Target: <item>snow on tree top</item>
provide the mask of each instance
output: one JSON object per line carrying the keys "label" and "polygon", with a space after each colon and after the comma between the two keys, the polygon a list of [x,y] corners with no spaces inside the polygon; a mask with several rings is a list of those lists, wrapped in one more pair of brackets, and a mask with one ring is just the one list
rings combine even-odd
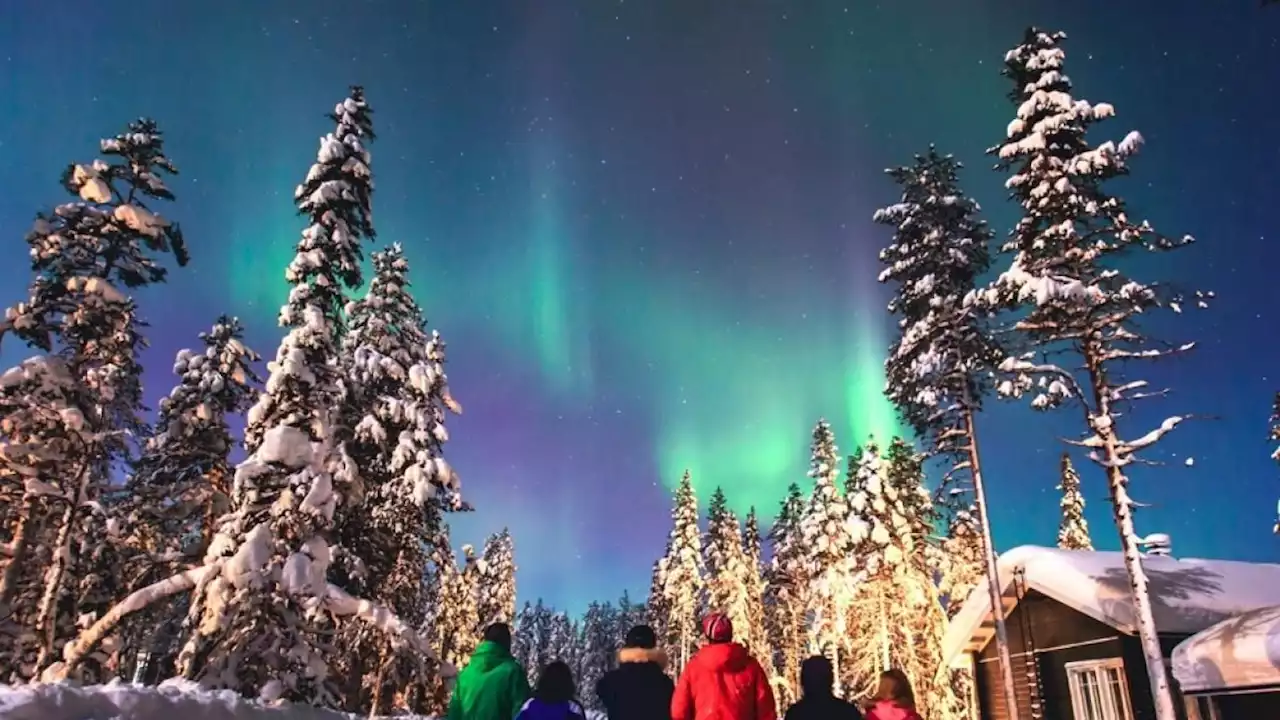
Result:
{"label": "snow on tree top", "polygon": [[[1192,634],[1234,615],[1280,603],[1280,564],[1181,558],[1146,555],[1141,562],[1149,578],[1155,624],[1159,633]],[[999,576],[1003,584],[1002,593],[1008,601],[1017,602],[1012,580],[1017,572],[1022,574],[1028,587],[1131,636],[1137,632],[1137,622],[1122,553],[1111,551],[1074,551],[1023,545],[999,556]],[[971,593],[943,639],[944,659],[948,664],[958,659],[964,651],[980,649],[990,638],[981,628],[989,622],[990,600],[985,578]]]}

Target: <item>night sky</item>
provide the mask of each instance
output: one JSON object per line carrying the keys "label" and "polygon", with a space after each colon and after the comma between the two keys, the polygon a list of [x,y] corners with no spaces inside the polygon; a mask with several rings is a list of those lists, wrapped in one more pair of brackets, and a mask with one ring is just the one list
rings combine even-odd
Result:
{"label": "night sky", "polygon": [[[811,427],[821,415],[833,421],[843,451],[898,427],[881,391],[881,362],[892,331],[875,255],[890,236],[870,215],[897,195],[882,171],[934,143],[967,163],[963,180],[1001,236],[1016,217],[984,150],[1000,140],[1013,113],[999,69],[1004,53],[1031,23],[1069,32],[1067,69],[1081,98],[1114,103],[1119,115],[1100,129],[1114,140],[1137,128],[1148,141],[1121,193],[1160,230],[1197,235],[1198,246],[1135,266],[1138,276],[1192,283],[1219,295],[1212,309],[1151,323],[1171,339],[1198,339],[1201,349],[1146,376],[1177,390],[1120,425],[1135,436],[1166,415],[1193,412],[1215,417],[1180,428],[1153,456],[1168,465],[1133,472],[1140,532],[1169,532],[1177,555],[1278,560],[1271,528],[1280,476],[1264,439],[1270,399],[1280,383],[1275,367],[1280,165],[1280,8],[1262,11],[1254,0],[1002,0],[865,2],[728,0],[181,1],[10,0],[0,5],[0,302],[19,300],[28,279],[23,236],[35,212],[67,199],[56,180],[67,162],[93,159],[97,141],[143,113],[159,120],[182,175],[171,184],[180,200],[162,212],[183,223],[194,262],[139,298],[152,328],[146,383],[152,401],[169,390],[171,357],[222,311],[242,316],[256,350],[273,357],[286,267],[301,229],[291,198],[331,123],[323,116],[354,82],[363,84],[376,114],[374,214],[380,242],[403,242],[426,313],[449,342],[451,386],[467,412],[452,422],[448,452],[478,513],[453,520],[455,543],[476,542],[506,524],[516,536],[521,601],[539,597],[574,609],[627,588],[642,595],[668,528],[668,490],[687,466],[704,501],[719,483],[739,511],[754,503],[771,516],[787,483],[804,480]],[[1061,436],[1078,434],[1075,414],[1035,415],[1023,405],[993,402],[980,424],[998,546],[1054,542],[1058,516],[1056,482]],[[1100,471],[1079,460],[1097,545],[1117,547]],[[20,348],[6,342],[5,364],[21,359]]]}

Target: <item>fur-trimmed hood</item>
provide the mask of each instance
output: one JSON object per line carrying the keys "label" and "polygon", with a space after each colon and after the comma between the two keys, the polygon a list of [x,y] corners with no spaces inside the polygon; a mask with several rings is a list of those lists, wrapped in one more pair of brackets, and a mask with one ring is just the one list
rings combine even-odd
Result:
{"label": "fur-trimmed hood", "polygon": [[667,662],[667,657],[665,652],[659,648],[638,648],[632,647],[621,649],[618,654],[619,663],[643,663],[650,662],[655,663],[665,669]]}

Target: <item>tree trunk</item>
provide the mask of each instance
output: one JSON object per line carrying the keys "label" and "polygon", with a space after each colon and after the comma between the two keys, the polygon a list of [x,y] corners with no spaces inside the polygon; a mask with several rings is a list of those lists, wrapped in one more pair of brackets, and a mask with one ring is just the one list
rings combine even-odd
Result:
{"label": "tree trunk", "polygon": [[15,589],[19,570],[25,557],[29,538],[29,529],[30,519],[34,511],[34,502],[32,496],[24,496],[11,543],[12,551],[0,579],[0,607],[8,604]]}
{"label": "tree trunk", "polygon": [[976,506],[979,517],[980,529],[988,590],[993,620],[995,625],[998,660],[1001,673],[1001,682],[1009,720],[1018,720],[1015,686],[1002,598],[1003,587],[999,578],[998,564],[992,537],[983,478],[978,450],[972,404],[966,395],[966,408],[964,412],[964,423],[967,436],[967,448]]}
{"label": "tree trunk", "polygon": [[45,588],[39,605],[35,624],[35,628],[40,648],[36,664],[37,672],[43,670],[52,661],[57,628],[58,602],[62,587],[62,583],[71,554],[71,534],[76,515],[75,511],[80,499],[81,493],[77,493],[77,501],[69,504],[63,513],[54,545],[53,560],[45,575]]}
{"label": "tree trunk", "polygon": [[370,709],[370,718],[386,714],[388,709],[383,707],[386,687],[386,673],[390,664],[394,661],[394,654],[390,651],[390,641],[384,641],[379,652],[378,668],[375,676]]}
{"label": "tree trunk", "polygon": [[1137,536],[1134,524],[1132,502],[1127,491],[1127,479],[1117,462],[1120,442],[1117,436],[1111,411],[1110,386],[1100,359],[1102,349],[1094,344],[1086,344],[1083,353],[1091,384],[1098,416],[1107,418],[1112,423],[1092,428],[1102,443],[1102,458],[1107,477],[1113,515],[1120,537],[1124,564],[1129,578],[1140,644],[1143,652],[1157,720],[1176,720],[1176,712],[1168,676],[1155,625],[1146,573],[1142,565]]}

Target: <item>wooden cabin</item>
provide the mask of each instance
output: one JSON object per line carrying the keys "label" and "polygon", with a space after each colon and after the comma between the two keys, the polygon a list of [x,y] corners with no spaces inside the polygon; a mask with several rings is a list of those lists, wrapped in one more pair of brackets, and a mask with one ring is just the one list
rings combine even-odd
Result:
{"label": "wooden cabin", "polygon": [[[999,578],[1009,640],[1019,720],[1154,720],[1155,714],[1143,657],[1138,641],[1128,578],[1120,552],[1070,551],[1029,546],[1013,549],[999,558]],[[1238,614],[1280,604],[1280,565],[1213,560],[1176,559],[1170,556],[1149,554],[1143,557],[1159,639],[1167,659],[1178,644],[1214,624]],[[943,642],[944,662],[952,666],[974,669],[977,717],[983,720],[1005,720],[1010,717],[1002,688],[989,595],[985,580],[975,589],[951,623]],[[1174,682],[1179,713],[1187,720],[1237,720],[1233,718],[1196,716],[1194,700],[1191,714]]]}
{"label": "wooden cabin", "polygon": [[1280,605],[1244,613],[1210,626],[1179,644],[1173,651],[1171,669],[1186,699],[1189,720],[1248,720],[1280,717]]}

